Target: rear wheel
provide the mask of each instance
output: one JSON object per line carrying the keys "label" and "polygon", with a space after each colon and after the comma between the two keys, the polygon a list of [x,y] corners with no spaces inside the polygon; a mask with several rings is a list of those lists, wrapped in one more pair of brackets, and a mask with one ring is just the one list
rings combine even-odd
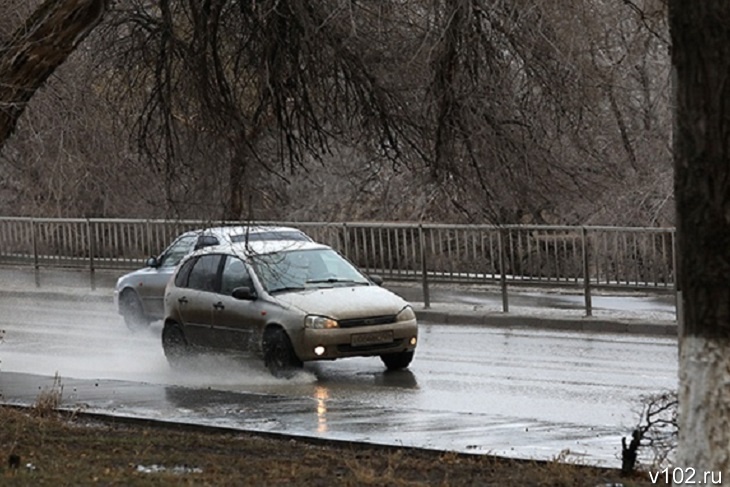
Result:
{"label": "rear wheel", "polygon": [[265,365],[274,376],[281,377],[290,377],[294,372],[302,367],[303,363],[296,355],[290,340],[284,329],[277,328],[265,332],[263,347]]}
{"label": "rear wheel", "polygon": [[120,307],[122,316],[127,327],[132,331],[139,331],[149,327],[151,320],[145,315],[141,300],[137,294],[131,290],[125,290],[120,297]]}
{"label": "rear wheel", "polygon": [[385,354],[380,356],[383,363],[384,363],[388,370],[397,370],[407,368],[411,362],[414,356],[414,351],[403,352],[390,354]]}
{"label": "rear wheel", "polygon": [[190,358],[190,348],[181,326],[175,322],[165,323],[162,333],[162,347],[169,364],[174,368],[179,368]]}

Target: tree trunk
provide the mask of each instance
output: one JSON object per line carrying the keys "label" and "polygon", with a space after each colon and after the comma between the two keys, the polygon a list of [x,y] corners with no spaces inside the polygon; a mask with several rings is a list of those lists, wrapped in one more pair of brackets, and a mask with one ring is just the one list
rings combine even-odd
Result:
{"label": "tree trunk", "polygon": [[57,67],[61,65],[84,38],[98,24],[107,8],[107,0],[46,0],[10,38],[0,46],[0,149],[10,136],[30,99]]}
{"label": "tree trunk", "polygon": [[674,134],[675,194],[677,209],[678,273],[677,281],[680,299],[680,352],[679,423],[680,433],[676,466],[684,469],[693,468],[697,474],[696,481],[704,471],[721,472],[724,477],[730,477],[730,324],[730,3],[726,0],[704,0],[700,2],[670,0],[669,9],[675,88],[675,130]]}
{"label": "tree trunk", "polygon": [[231,221],[240,221],[243,213],[243,190],[242,186],[245,169],[244,163],[238,155],[229,161],[229,190],[226,220]]}

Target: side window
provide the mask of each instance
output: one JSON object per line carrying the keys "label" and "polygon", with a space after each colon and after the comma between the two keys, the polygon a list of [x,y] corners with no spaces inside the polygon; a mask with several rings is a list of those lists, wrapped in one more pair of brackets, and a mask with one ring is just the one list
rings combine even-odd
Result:
{"label": "side window", "polygon": [[179,238],[170,245],[166,250],[160,261],[160,267],[174,267],[179,263],[181,259],[192,251],[196,241],[197,241],[197,236],[193,235],[188,235]]}
{"label": "side window", "polygon": [[238,287],[250,287],[253,291],[253,284],[248,271],[243,261],[236,257],[231,256],[227,256],[224,266],[221,281],[221,288],[220,293],[229,296],[231,295],[233,290]]}
{"label": "side window", "polygon": [[182,288],[188,287],[188,282],[189,276],[194,265],[198,259],[196,258],[191,258],[184,263],[180,269],[175,277],[175,281],[174,282],[175,286]]}
{"label": "side window", "polygon": [[210,246],[214,246],[219,244],[218,238],[214,236],[210,235],[202,235],[198,238],[194,248],[196,250],[206,247]]}
{"label": "side window", "polygon": [[191,269],[188,280],[188,287],[197,290],[212,292],[216,292],[217,275],[219,264],[221,259],[221,255],[205,255],[198,258]]}

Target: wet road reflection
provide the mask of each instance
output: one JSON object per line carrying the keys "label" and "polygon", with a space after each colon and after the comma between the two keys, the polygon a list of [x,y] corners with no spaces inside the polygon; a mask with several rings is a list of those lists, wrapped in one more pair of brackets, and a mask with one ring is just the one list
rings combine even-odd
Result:
{"label": "wet road reflection", "polygon": [[329,398],[329,394],[328,389],[322,386],[317,386],[315,389],[315,397],[317,401],[317,415],[318,423],[317,432],[321,434],[328,432],[327,423],[327,404],[326,402]]}
{"label": "wet road reflection", "polygon": [[179,372],[169,369],[160,347],[159,324],[140,334],[129,333],[107,303],[54,301],[47,298],[0,298],[0,329],[7,331],[0,347],[0,392],[5,403],[31,404],[56,372],[62,377],[64,406],[118,415],[329,438],[521,457],[552,458],[567,448],[575,459],[616,466],[621,436],[627,434],[637,420],[640,396],[676,387],[677,367],[676,339],[531,330],[428,325],[421,328],[419,349],[409,371],[387,372],[378,358],[360,358],[309,364],[291,380],[276,379],[267,372],[259,360],[214,356],[202,356],[194,369]]}

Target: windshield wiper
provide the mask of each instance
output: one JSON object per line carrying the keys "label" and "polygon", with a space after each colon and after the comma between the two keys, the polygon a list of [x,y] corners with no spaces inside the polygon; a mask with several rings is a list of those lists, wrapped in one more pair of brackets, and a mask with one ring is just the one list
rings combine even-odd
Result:
{"label": "windshield wiper", "polygon": [[268,291],[270,295],[271,294],[284,292],[301,291],[306,289],[305,287],[297,286],[291,286],[289,287],[283,287]]}
{"label": "windshield wiper", "polygon": [[324,284],[322,283],[328,284],[343,283],[363,285],[368,285],[368,283],[363,281],[358,281],[350,279],[327,278],[329,279],[313,280],[309,280],[305,282],[308,284]]}

